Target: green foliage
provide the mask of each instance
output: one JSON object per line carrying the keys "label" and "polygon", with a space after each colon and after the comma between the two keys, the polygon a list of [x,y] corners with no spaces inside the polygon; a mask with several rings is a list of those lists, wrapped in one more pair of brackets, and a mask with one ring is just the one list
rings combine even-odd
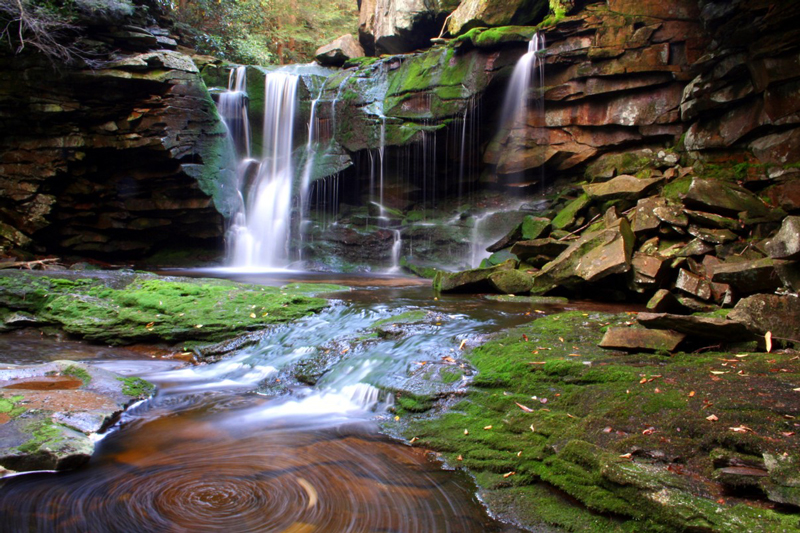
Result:
{"label": "green foliage", "polygon": [[355,3],[339,0],[328,2],[320,0],[293,0],[289,1],[255,0],[220,1],[214,0],[159,0],[171,12],[179,27],[198,51],[222,57],[235,62],[259,65],[307,61],[311,59],[316,48],[346,33],[356,33],[358,15]]}

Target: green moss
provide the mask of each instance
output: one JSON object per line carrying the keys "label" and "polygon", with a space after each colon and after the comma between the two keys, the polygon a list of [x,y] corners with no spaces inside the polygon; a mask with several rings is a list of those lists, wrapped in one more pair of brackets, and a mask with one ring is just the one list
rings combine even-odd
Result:
{"label": "green moss", "polygon": [[[782,414],[774,410],[770,402],[791,401],[788,394],[799,375],[788,355],[774,354],[774,360],[748,356],[732,364],[730,353],[676,354],[672,357],[645,354],[613,355],[597,346],[605,328],[625,324],[630,316],[575,311],[544,317],[505,332],[466,355],[478,371],[465,398],[437,418],[408,416],[406,435],[419,437],[419,444],[442,453],[448,462],[471,471],[493,509],[507,505],[510,513],[528,527],[543,524],[574,528],[578,531],[604,530],[605,519],[595,513],[615,516],[614,528],[627,531],[672,531],[690,529],[724,531],[778,529],[797,523],[797,515],[785,516],[770,510],[720,504],[706,495],[706,485],[689,476],[678,475],[664,464],[632,459],[628,454],[636,451],[682,458],[678,470],[711,473],[714,466],[710,451],[721,449],[757,457],[767,451],[796,453],[800,446],[788,439],[773,440],[787,424]],[[568,494],[572,502],[551,493],[545,511],[523,498],[530,494],[542,500],[543,482]],[[745,392],[747,375],[758,376],[760,396]],[[570,527],[557,515],[581,517]],[[753,432],[734,432],[730,428],[742,425],[752,428]],[[769,371],[777,366],[789,370],[783,374]],[[707,419],[709,413],[719,417],[718,424]]]}
{"label": "green moss", "polygon": [[560,229],[565,229],[569,227],[573,224],[578,214],[585,207],[590,203],[590,198],[585,192],[578,197],[570,202],[553,218],[552,223],[553,228]]}
{"label": "green moss", "polygon": [[68,333],[91,340],[114,344],[122,344],[147,341],[220,340],[243,332],[262,328],[270,324],[296,319],[324,308],[327,301],[309,296],[317,291],[338,290],[339,286],[321,286],[294,284],[285,288],[263,287],[217,280],[175,281],[144,275],[132,276],[122,288],[108,286],[99,280],[72,280],[31,276],[20,272],[0,276],[0,305],[36,313],[38,319],[60,325]]}
{"label": "green moss", "polygon": [[74,377],[81,380],[84,386],[87,385],[91,382],[92,378],[88,371],[83,368],[78,366],[72,365],[61,371],[62,375]]}
{"label": "green moss", "polygon": [[52,447],[63,440],[60,426],[49,422],[39,422],[32,432],[32,438],[26,442],[18,446],[17,450],[22,453],[35,453],[44,446]]}
{"label": "green moss", "polygon": [[13,419],[26,411],[26,407],[17,404],[24,399],[24,395],[17,395],[9,398],[0,398],[0,412],[7,415]]}
{"label": "green moss", "polygon": [[676,179],[665,185],[662,191],[662,196],[671,200],[678,200],[688,193],[693,178],[689,176],[686,176],[682,178]]}
{"label": "green moss", "polygon": [[125,395],[133,397],[142,398],[150,396],[155,389],[155,385],[143,379],[136,377],[117,377],[116,379],[123,383],[123,387],[122,391]]}
{"label": "green moss", "polygon": [[376,321],[369,327],[373,328],[377,328],[384,325],[391,324],[408,324],[420,322],[426,318],[428,313],[424,310],[412,310],[397,315]]}

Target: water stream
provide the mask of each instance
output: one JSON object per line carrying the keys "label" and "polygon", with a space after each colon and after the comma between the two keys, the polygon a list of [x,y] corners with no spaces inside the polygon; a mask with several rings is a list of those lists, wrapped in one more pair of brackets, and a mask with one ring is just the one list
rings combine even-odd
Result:
{"label": "water stream", "polygon": [[[433,365],[458,352],[459,346],[495,329],[527,319],[519,310],[457,297],[432,300],[429,287],[412,280],[385,277],[335,280],[370,286],[339,294],[335,303],[318,315],[270,329],[256,345],[244,348],[218,362],[194,366],[122,349],[118,357],[108,348],[88,354],[89,362],[120,373],[140,375],[158,384],[157,396],[128,410],[100,443],[88,467],[69,473],[35,473],[4,480],[0,506],[6,531],[126,531],[449,532],[518,531],[490,519],[474,496],[471,481],[430,461],[425,452],[399,443],[381,432],[382,422],[391,419],[392,391],[428,386],[420,376],[421,362]],[[419,321],[407,333],[375,336],[375,322],[412,311]],[[294,280],[295,274],[265,275],[222,274],[243,281],[283,285]],[[41,349],[29,349],[27,363],[63,357],[63,350]],[[295,379],[304,364],[316,369],[311,378]],[[446,386],[460,388],[467,383],[460,381]]]}

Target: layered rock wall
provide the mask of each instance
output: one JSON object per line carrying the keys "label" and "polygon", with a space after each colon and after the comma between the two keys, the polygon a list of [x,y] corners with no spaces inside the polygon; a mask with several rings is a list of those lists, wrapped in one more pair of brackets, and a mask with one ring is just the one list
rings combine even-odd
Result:
{"label": "layered rock wall", "polygon": [[97,30],[96,38],[107,38],[118,51],[101,69],[61,67],[58,72],[39,56],[2,56],[0,74],[0,248],[100,258],[141,257],[166,246],[175,247],[191,244],[220,249],[224,215],[232,209],[219,187],[218,177],[226,155],[225,132],[212,101],[191,58],[174,50],[175,42],[160,28],[112,27]]}

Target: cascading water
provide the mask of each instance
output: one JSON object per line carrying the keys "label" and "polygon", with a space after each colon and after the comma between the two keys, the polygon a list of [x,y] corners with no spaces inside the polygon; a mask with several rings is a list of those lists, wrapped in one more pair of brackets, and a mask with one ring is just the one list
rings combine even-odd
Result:
{"label": "cascading water", "polygon": [[523,124],[527,119],[529,92],[533,83],[536,87],[542,87],[544,83],[544,63],[541,59],[541,53],[545,47],[545,36],[536,32],[529,43],[528,50],[518,61],[513,71],[505,97],[502,111],[500,124],[510,127]]}
{"label": "cascading water", "polygon": [[282,268],[287,266],[289,261],[288,249],[291,225],[291,204],[294,173],[292,158],[294,124],[296,116],[298,76],[281,72],[271,72],[266,75],[265,84],[264,152],[254,183],[245,194],[243,212],[235,218],[229,233],[231,241],[231,266],[250,268],[255,267]]}

